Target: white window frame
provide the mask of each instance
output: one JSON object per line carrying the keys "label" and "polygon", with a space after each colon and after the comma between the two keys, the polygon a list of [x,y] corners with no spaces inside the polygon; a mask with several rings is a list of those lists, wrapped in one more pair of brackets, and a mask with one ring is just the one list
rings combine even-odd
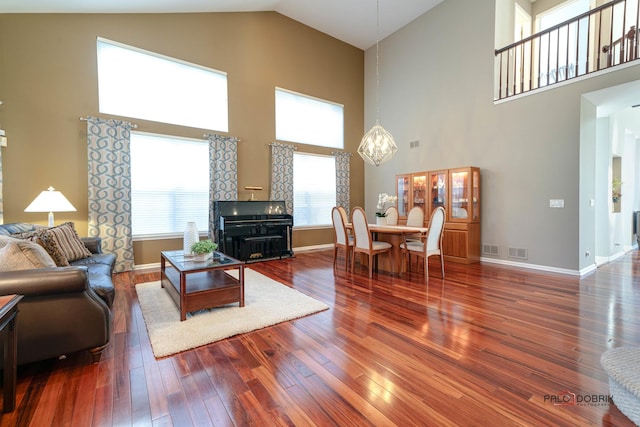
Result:
{"label": "white window frame", "polygon": [[228,132],[228,98],[227,73],[146,50],[98,37],[96,42],[97,52],[99,110],[101,113],[224,132]]}
{"label": "white window frame", "polygon": [[[150,240],[182,237],[186,222],[199,220],[197,226],[199,233],[204,236],[208,235],[209,213],[210,202],[209,197],[209,170],[208,142],[204,140],[134,131],[131,131],[131,194],[132,212],[131,216],[133,235],[134,240]],[[166,209],[171,209],[177,218],[174,222],[175,228],[171,230],[167,230],[138,233],[134,229],[137,217],[140,213],[138,205],[147,204],[152,209],[143,209],[146,218],[163,214],[162,205],[150,197],[146,200],[138,197],[139,188],[142,184],[147,192],[157,191],[160,183],[164,180],[169,185],[174,185],[178,195],[185,197],[186,193],[193,192],[193,183],[197,181],[201,196],[206,193],[206,200],[198,213],[194,215],[187,210],[181,211],[169,203]],[[140,141],[136,138],[145,138],[144,143],[152,143],[155,138],[170,144],[189,144],[198,151],[197,156],[189,155],[192,150],[187,150],[184,146],[173,152],[166,159],[159,159],[169,151],[162,149],[145,151],[143,163],[152,166],[150,170],[141,170],[138,150],[141,146],[135,147]],[[175,170],[175,165],[188,165],[185,171]],[[145,185],[137,181],[143,175],[144,181],[153,181]],[[182,208],[190,205],[181,204]],[[186,158],[180,159],[181,154]]]}
{"label": "white window frame", "polygon": [[344,149],[344,106],[338,103],[322,99],[281,88],[275,87],[276,140],[340,149]]}
{"label": "white window frame", "polygon": [[[331,207],[336,205],[337,196],[335,170],[335,156],[318,154],[305,152],[295,152],[294,158],[294,228],[298,230],[307,229],[327,228],[332,227],[331,212]],[[300,172],[296,170],[296,158],[306,157],[325,158],[333,163],[333,169],[330,174],[333,176],[326,176],[318,171],[317,169],[305,168],[305,172],[308,172],[314,176],[306,177],[308,186],[309,182],[323,185],[327,188],[331,188],[333,192],[333,201],[326,205],[324,210],[318,210],[326,216],[326,222],[310,224],[296,225],[296,218],[300,218],[302,210],[306,209],[296,202],[296,194],[300,184]],[[315,190],[311,190],[312,194]]]}

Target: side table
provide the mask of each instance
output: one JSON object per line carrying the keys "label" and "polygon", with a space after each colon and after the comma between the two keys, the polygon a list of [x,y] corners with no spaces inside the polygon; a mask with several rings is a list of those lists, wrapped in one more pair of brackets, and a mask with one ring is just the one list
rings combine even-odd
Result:
{"label": "side table", "polygon": [[4,391],[3,408],[3,412],[9,412],[13,411],[15,407],[16,393],[17,350],[17,335],[16,326],[18,310],[18,304],[23,297],[22,295],[5,295],[0,297],[0,333],[2,333],[4,342],[4,381],[3,385]]}

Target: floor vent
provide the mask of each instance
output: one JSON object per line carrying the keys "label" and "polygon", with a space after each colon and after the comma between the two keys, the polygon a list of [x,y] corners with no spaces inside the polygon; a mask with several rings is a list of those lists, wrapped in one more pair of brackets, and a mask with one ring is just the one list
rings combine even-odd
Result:
{"label": "floor vent", "polygon": [[483,255],[494,256],[499,256],[499,247],[498,245],[484,244],[482,246],[482,253]]}
{"label": "floor vent", "polygon": [[508,250],[508,257],[511,258],[526,260],[528,259],[528,250],[524,248],[519,248],[509,247]]}

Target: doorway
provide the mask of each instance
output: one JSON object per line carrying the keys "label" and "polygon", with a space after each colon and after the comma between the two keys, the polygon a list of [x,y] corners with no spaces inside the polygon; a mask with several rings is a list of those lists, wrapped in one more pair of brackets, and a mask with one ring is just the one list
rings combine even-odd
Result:
{"label": "doorway", "polygon": [[[589,93],[583,95],[583,99],[590,103],[586,115],[584,103],[581,124],[581,169],[594,166],[595,174],[581,173],[580,193],[589,201],[581,206],[580,215],[592,220],[592,224],[581,224],[581,234],[585,233],[584,245],[580,248],[586,252],[593,248],[595,264],[600,265],[612,261],[638,246],[634,228],[635,212],[640,211],[640,80]],[[588,175],[594,176],[592,182]]]}

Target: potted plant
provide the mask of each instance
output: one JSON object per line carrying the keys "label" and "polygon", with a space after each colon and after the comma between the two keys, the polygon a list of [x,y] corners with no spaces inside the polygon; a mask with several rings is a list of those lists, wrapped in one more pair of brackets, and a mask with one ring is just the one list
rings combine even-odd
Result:
{"label": "potted plant", "polygon": [[198,261],[202,261],[206,260],[212,256],[213,252],[217,249],[218,245],[210,239],[200,240],[194,243],[191,247],[192,254],[194,254],[194,260]]}
{"label": "potted plant", "polygon": [[380,193],[379,196],[377,206],[377,210],[375,213],[377,223],[382,225],[382,224],[386,223],[386,218],[385,220],[386,215],[385,206],[388,203],[395,203],[397,199],[397,196],[391,196],[385,193]]}

